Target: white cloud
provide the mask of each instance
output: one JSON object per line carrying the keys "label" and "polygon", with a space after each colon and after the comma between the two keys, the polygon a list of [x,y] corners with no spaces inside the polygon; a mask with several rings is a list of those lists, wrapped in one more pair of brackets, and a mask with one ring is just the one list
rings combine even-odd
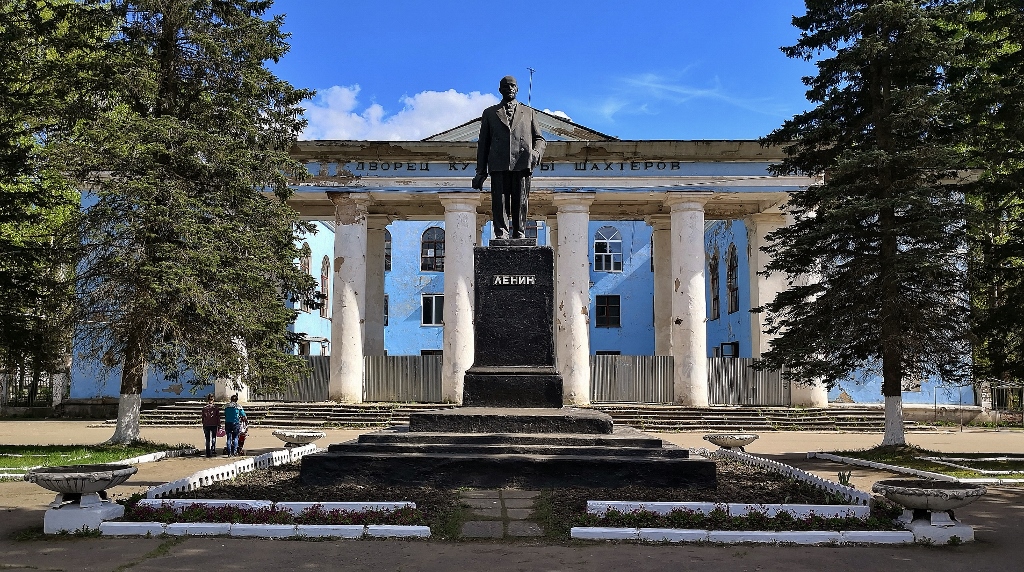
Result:
{"label": "white cloud", "polygon": [[498,102],[498,98],[492,94],[482,94],[476,91],[466,94],[458,92],[453,89],[441,92],[435,91],[425,91],[399,99],[403,107],[398,113],[388,114],[380,104],[374,103],[359,111],[358,95],[360,90],[359,85],[346,86],[334,86],[320,92],[307,108],[305,115],[309,122],[302,135],[302,139],[372,140],[418,140],[454,127],[480,116],[483,109]]}
{"label": "white cloud", "polygon": [[553,111],[549,109],[545,108],[542,111],[551,115],[557,116],[565,119],[569,121],[572,121],[571,117],[567,115],[564,111],[559,110]]}

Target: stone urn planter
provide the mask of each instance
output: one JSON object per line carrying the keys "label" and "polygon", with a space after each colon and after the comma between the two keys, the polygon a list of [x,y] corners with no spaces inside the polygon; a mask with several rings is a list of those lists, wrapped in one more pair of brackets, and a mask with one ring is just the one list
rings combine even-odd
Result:
{"label": "stone urn planter", "polygon": [[30,470],[24,477],[25,480],[57,493],[81,495],[100,492],[123,483],[138,471],[136,467],[128,465],[116,465],[97,464],[93,465],[79,465],[42,467]]}
{"label": "stone urn planter", "polygon": [[296,446],[310,443],[325,437],[325,433],[317,431],[287,430],[276,430],[271,433],[286,444],[286,446]]}
{"label": "stone urn planter", "polygon": [[24,476],[25,480],[57,493],[44,516],[44,533],[74,532],[84,528],[98,529],[101,522],[118,518],[124,514],[124,507],[106,499],[106,489],[122,484],[139,470],[134,466],[109,464],[42,467],[31,470]]}
{"label": "stone urn planter", "polygon": [[713,444],[726,449],[738,448],[742,451],[745,446],[758,439],[758,435],[754,434],[730,433],[714,433],[704,435],[703,439]]}
{"label": "stone urn planter", "polygon": [[955,537],[962,541],[974,540],[973,528],[955,519],[953,510],[972,503],[987,492],[986,488],[980,484],[918,479],[887,479],[876,481],[871,490],[904,507],[904,514],[897,520],[914,533],[916,539],[944,543]]}

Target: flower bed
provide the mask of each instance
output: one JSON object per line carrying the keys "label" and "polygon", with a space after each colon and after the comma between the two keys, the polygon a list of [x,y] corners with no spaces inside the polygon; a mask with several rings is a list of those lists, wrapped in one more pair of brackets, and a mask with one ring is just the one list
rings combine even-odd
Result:
{"label": "flower bed", "polygon": [[731,516],[723,506],[708,513],[683,509],[676,509],[664,514],[646,510],[638,510],[626,512],[610,509],[602,515],[588,513],[578,516],[573,523],[573,527],[610,527],[688,529],[746,531],[809,531],[898,530],[893,521],[901,512],[898,507],[889,506],[875,510],[868,518],[848,517],[826,517],[814,514],[798,517],[793,516],[790,512],[780,511],[771,516],[764,512],[752,511],[743,516]]}
{"label": "flower bed", "polygon": [[121,520],[132,522],[185,523],[230,523],[253,524],[318,525],[424,525],[427,521],[422,512],[413,507],[404,507],[393,510],[375,510],[355,511],[328,509],[319,504],[307,508],[296,514],[291,510],[274,506],[255,507],[225,506],[213,506],[202,503],[193,503],[179,509],[167,504],[156,506],[136,504],[128,506]]}

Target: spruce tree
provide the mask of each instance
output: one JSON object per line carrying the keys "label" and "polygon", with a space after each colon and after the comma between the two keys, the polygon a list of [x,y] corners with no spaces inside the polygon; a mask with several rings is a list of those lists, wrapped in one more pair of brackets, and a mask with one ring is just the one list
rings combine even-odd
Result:
{"label": "spruce tree", "polygon": [[79,265],[78,291],[86,317],[77,339],[83,355],[121,371],[120,405],[113,443],[136,439],[143,381],[151,367],[167,378],[200,387],[220,379],[232,379],[258,390],[275,391],[294,381],[305,366],[292,352],[297,335],[288,331],[297,313],[283,305],[286,298],[314,301],[314,279],[297,269],[296,234],[312,230],[285,202],[290,193],[285,177],[302,169],[286,153],[304,124],[298,104],[312,93],[292,87],[267,69],[267,61],[277,61],[288,50],[281,17],[263,19],[272,2],[240,0],[116,0],[109,4],[121,23],[108,47],[109,74],[114,80],[99,119],[81,128],[85,144],[76,147],[78,174],[89,183],[82,228],[84,253]]}
{"label": "spruce tree", "polygon": [[960,120],[959,130],[967,136],[967,147],[978,176],[967,186],[966,195],[975,212],[971,222],[971,258],[974,329],[977,339],[974,355],[975,371],[979,379],[1001,384],[1019,384],[1024,377],[1024,3],[1019,0],[972,0],[963,3],[955,15],[968,33],[962,55],[951,67],[951,91],[956,102]]}
{"label": "spruce tree", "polygon": [[881,373],[886,410],[884,445],[904,445],[901,392],[904,380],[912,376],[935,377],[953,385],[970,382],[969,303],[966,294],[965,228],[967,209],[955,175],[965,162],[950,125],[945,71],[962,37],[947,25],[945,3],[913,0],[807,0],[807,13],[792,20],[801,33],[797,44],[782,49],[788,56],[816,61],[817,75],[804,79],[814,108],[796,116],[761,141],[767,145],[784,145],[787,157],[772,169],[775,174],[824,175],[820,183],[792,196],[786,208],[796,222],[769,235],[770,271],[814,278],[806,284],[797,282],[766,305],[769,333],[778,334],[764,358],[766,367],[786,367],[796,381],[833,385],[859,372]]}
{"label": "spruce tree", "polygon": [[32,377],[31,393],[43,372],[55,374],[50,380],[67,377],[67,359],[70,350],[72,261],[78,238],[71,231],[80,200],[74,181],[68,178],[55,148],[68,142],[77,121],[94,116],[97,87],[95,78],[100,52],[110,30],[109,13],[95,2],[67,0],[12,0],[0,4],[0,300],[0,376],[20,370]]}

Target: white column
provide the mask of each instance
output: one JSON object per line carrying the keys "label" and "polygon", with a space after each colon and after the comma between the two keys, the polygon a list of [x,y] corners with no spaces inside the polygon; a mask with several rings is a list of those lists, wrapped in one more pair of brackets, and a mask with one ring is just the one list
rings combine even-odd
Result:
{"label": "white column", "polygon": [[474,359],[474,247],[477,243],[478,230],[477,221],[477,209],[481,201],[479,193],[442,193],[439,197],[445,209],[444,313],[442,373],[442,399],[447,402],[461,404],[462,400],[465,371],[472,366]]}
{"label": "white column", "polygon": [[383,312],[384,314],[384,238],[386,226],[390,222],[388,217],[380,215],[368,215],[367,220],[366,273],[366,302],[364,332],[364,354],[370,356],[381,356],[385,353]]}
{"label": "white column", "polygon": [[705,284],[704,269],[705,265],[704,242],[704,205],[709,195],[684,192],[669,192],[665,204],[671,208],[671,353],[674,363],[674,398],[677,403],[692,406],[706,407],[709,403]]}
{"label": "white column", "polygon": [[653,227],[652,245],[654,293],[654,317],[655,355],[670,355],[671,343],[672,292],[671,255],[672,244],[671,239],[671,222],[669,216],[653,216],[646,221]]}
{"label": "white column", "polygon": [[[768,277],[758,274],[764,271],[771,260],[770,255],[760,249],[768,244],[766,236],[790,223],[787,216],[781,213],[759,213],[750,216],[744,220],[747,227],[750,304],[754,308],[772,302],[778,293],[788,289],[788,278],[784,273],[774,272]],[[827,387],[820,381],[812,385],[795,383],[791,384],[791,405],[797,407],[828,407]],[[765,333],[765,312],[751,314],[751,353],[755,360],[770,349],[770,342],[774,337]],[[805,284],[814,277],[807,277],[799,281]]]}
{"label": "white column", "polygon": [[[786,225],[785,215],[779,213],[759,213],[744,219],[747,230],[750,303],[752,309],[773,301],[776,295],[787,288],[785,273],[775,272],[769,277],[760,275],[771,261],[770,255],[759,249],[767,245],[766,235]],[[751,314],[750,324],[751,334],[751,356],[756,359],[769,350],[770,335],[764,333],[766,312]]]}
{"label": "white column", "polygon": [[366,264],[368,194],[327,192],[335,206],[334,271],[332,312],[329,399],[339,402],[354,403],[362,402],[363,390],[363,348],[367,277]]}
{"label": "white column", "polygon": [[595,197],[595,193],[566,193],[553,195],[553,201],[557,209],[557,240],[555,326],[556,364],[563,378],[563,402],[568,405],[589,405],[590,386],[589,343],[590,302],[589,281],[589,208]]}

